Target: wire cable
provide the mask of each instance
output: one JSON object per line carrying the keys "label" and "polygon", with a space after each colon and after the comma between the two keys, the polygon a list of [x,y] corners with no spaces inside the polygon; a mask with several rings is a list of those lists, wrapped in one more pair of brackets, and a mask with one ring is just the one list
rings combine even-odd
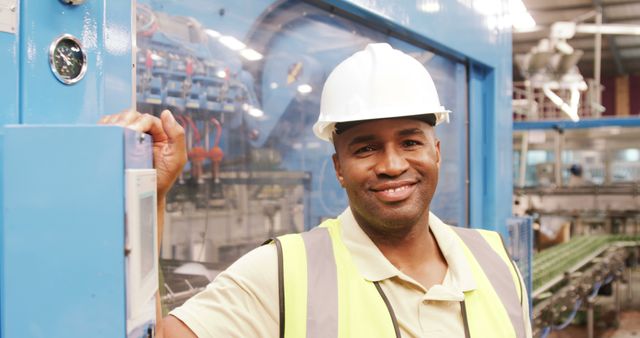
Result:
{"label": "wire cable", "polygon": [[562,330],[566,328],[575,318],[576,315],[582,304],[582,299],[580,299],[574,303],[574,305],[573,309],[571,313],[568,317],[562,324],[558,325],[553,325],[553,330]]}
{"label": "wire cable", "polygon": [[551,328],[552,327],[548,326],[544,328],[541,333],[540,338],[546,338],[549,334],[551,332]]}

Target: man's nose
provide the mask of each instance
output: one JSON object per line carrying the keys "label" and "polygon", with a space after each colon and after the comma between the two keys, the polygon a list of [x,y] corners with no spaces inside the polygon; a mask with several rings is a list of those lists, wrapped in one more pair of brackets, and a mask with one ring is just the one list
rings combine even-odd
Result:
{"label": "man's nose", "polygon": [[406,159],[401,152],[396,149],[392,147],[388,147],[385,151],[381,153],[376,164],[375,168],[375,172],[378,176],[382,175],[384,176],[395,177],[400,175],[408,169],[409,165]]}

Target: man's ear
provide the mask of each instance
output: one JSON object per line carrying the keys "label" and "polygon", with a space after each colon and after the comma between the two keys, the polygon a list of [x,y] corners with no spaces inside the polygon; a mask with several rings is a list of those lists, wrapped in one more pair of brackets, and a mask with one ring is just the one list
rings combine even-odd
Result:
{"label": "man's ear", "polygon": [[344,187],[344,179],[342,175],[341,167],[337,153],[332,154],[332,158],[336,175],[336,177],[338,180],[341,186]]}
{"label": "man's ear", "polygon": [[441,162],[440,151],[440,140],[438,139],[436,139],[435,149],[436,151],[436,163],[439,170]]}

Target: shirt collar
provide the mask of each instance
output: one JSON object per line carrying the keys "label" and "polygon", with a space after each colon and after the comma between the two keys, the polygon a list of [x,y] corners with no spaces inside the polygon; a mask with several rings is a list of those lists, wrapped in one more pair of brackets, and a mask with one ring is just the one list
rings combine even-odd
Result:
{"label": "shirt collar", "polygon": [[[348,207],[338,218],[341,226],[344,243],[351,253],[355,265],[364,278],[370,281],[380,281],[394,277],[403,275],[383,254],[357,223],[350,209]],[[429,221],[430,229],[434,235],[435,239],[447,262],[452,283],[453,287],[463,292],[474,290],[476,286],[469,264],[466,259],[461,242],[452,229],[430,212]]]}

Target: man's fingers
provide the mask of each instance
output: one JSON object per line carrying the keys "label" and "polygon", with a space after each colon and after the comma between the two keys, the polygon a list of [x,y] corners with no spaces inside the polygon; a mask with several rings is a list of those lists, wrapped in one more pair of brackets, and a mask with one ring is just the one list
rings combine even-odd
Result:
{"label": "man's fingers", "polygon": [[163,112],[163,122],[159,118],[149,114],[141,114],[134,110],[121,113],[103,116],[98,123],[116,125],[133,129],[140,132],[149,133],[153,138],[155,142],[171,141],[175,139],[184,143],[184,131],[181,126],[177,123],[169,111]]}
{"label": "man's fingers", "polygon": [[161,120],[158,118],[149,114],[142,114],[135,122],[127,126],[132,129],[142,132],[149,133],[153,138],[154,142],[163,142],[168,139],[167,135],[163,129]]}
{"label": "man's fingers", "polygon": [[168,110],[164,110],[161,114],[162,125],[165,133],[168,137],[169,143],[173,144],[176,143],[180,146],[184,146],[185,140],[185,133],[184,129],[175,119],[172,113]]}
{"label": "man's fingers", "polygon": [[143,115],[134,110],[132,110],[124,113],[118,115],[118,119],[112,122],[116,124],[117,125],[125,127],[133,123]]}
{"label": "man's fingers", "polygon": [[113,114],[111,115],[105,115],[100,119],[98,123],[101,124],[110,124],[112,119],[114,119],[119,114]]}

